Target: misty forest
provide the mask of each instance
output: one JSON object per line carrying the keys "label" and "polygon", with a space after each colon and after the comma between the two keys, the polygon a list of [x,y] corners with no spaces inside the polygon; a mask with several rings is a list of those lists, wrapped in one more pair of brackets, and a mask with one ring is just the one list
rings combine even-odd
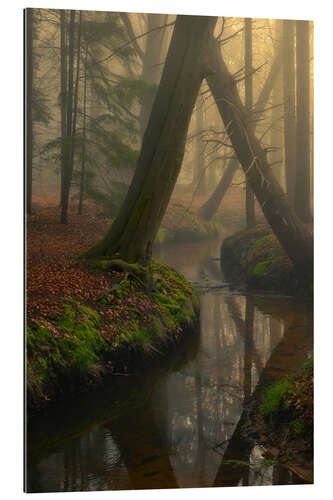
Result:
{"label": "misty forest", "polygon": [[44,9],[25,9],[25,119],[26,305],[25,360],[26,445],[25,491],[50,492],[291,484],[313,483],[313,22],[306,21]]}

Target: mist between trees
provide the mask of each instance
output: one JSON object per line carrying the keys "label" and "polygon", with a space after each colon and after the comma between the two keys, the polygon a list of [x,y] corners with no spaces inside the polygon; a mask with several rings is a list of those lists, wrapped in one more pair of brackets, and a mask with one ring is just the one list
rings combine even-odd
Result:
{"label": "mist between trees", "polygon": [[61,223],[67,223],[70,207],[80,213],[91,199],[102,207],[103,212],[115,219],[108,234],[86,254],[94,257],[119,253],[130,262],[149,263],[152,245],[172,195],[176,191],[180,197],[191,192],[191,200],[197,200],[198,213],[205,221],[213,218],[230,186],[239,186],[244,192],[244,206],[238,207],[250,229],[262,216],[268,221],[283,247],[301,274],[312,276],[312,240],[306,224],[312,221],[313,133],[313,29],[311,21],[301,21],[204,17],[41,9],[26,9],[26,131],[27,213],[33,211],[33,201],[45,195],[58,204]]}

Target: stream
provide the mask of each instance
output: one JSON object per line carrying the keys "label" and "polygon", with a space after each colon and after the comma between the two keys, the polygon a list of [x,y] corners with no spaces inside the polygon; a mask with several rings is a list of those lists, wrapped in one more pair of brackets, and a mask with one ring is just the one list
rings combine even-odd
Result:
{"label": "stream", "polygon": [[[57,405],[45,415],[39,415],[29,420],[27,432],[26,485],[28,492],[50,492],[227,486],[289,484],[302,484],[302,479],[282,466],[262,463],[263,449],[253,438],[249,444],[240,431],[240,423],[245,417],[244,403],[249,403],[255,394],[259,394],[275,377],[294,373],[313,348],[313,328],[312,305],[289,297],[273,295],[252,295],[232,289],[231,285],[225,282],[219,264],[220,240],[193,244],[170,244],[155,251],[155,257],[181,271],[189,281],[201,289],[200,331],[190,332],[181,344],[154,370],[139,377],[117,376],[94,392]],[[241,462],[237,467],[232,460]]]}

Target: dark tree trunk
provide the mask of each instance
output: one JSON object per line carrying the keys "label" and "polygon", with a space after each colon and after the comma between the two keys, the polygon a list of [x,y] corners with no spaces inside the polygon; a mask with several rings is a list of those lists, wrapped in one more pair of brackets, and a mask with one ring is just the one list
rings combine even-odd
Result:
{"label": "dark tree trunk", "polygon": [[67,99],[67,58],[66,35],[66,10],[60,10],[60,78],[61,92],[60,96],[61,118],[61,181],[60,204],[61,207],[63,201],[64,195],[63,193],[64,189],[64,177],[66,162],[66,149],[65,145],[66,135],[66,113],[67,105],[66,107]]}
{"label": "dark tree trunk", "polygon": [[27,213],[31,214],[32,206],[32,170],[33,148],[33,132],[32,109],[33,72],[33,11],[29,8],[25,10],[25,37],[26,43],[25,66],[25,73],[26,77],[25,86],[25,151],[26,173],[26,209]]}
{"label": "dark tree trunk", "polygon": [[70,188],[72,177],[71,159],[73,143],[72,145],[73,107],[73,77],[74,69],[73,65],[74,61],[74,38],[75,16],[75,12],[73,9],[70,13],[69,35],[68,48],[68,85],[66,95],[67,95],[66,104],[66,123],[65,148],[65,157],[63,177],[63,187],[62,194],[63,196],[61,206],[61,223],[67,223]]}
{"label": "dark tree trunk", "polygon": [[310,83],[309,32],[309,21],[296,21],[296,56],[297,78],[296,134],[296,170],[295,211],[299,218],[304,222],[310,222],[312,219],[310,208],[310,108]]}
{"label": "dark tree trunk", "polygon": [[231,142],[244,171],[266,218],[283,247],[295,266],[300,278],[312,283],[313,269],[313,242],[312,238],[292,209],[287,201],[286,197],[275,178],[267,161],[266,155],[255,135],[251,124],[247,124],[246,112],[239,96],[236,85],[221,56],[219,47],[216,42],[212,40],[208,55],[209,59],[209,67],[206,78],[217,105]]}
{"label": "dark tree trunk", "polygon": [[83,123],[82,130],[83,128],[82,135],[82,158],[80,180],[79,199],[78,214],[81,215],[83,208],[84,191],[85,179],[85,160],[86,152],[85,148],[86,144],[86,123],[87,101],[87,69],[88,47],[87,43],[85,55],[84,72],[84,79],[83,102]]}
{"label": "dark tree trunk", "polygon": [[284,133],[285,155],[285,165],[286,189],[291,206],[294,206],[295,196],[296,168],[296,147],[295,124],[295,62],[294,35],[295,21],[283,20],[283,82],[284,104]]}
{"label": "dark tree trunk", "polygon": [[[252,113],[253,99],[252,57],[252,21],[250,18],[246,18],[244,24],[245,24],[244,28],[245,62],[245,109],[249,117]],[[254,195],[248,180],[246,182],[246,224],[248,229],[255,226],[256,222],[255,215],[255,202]]]}
{"label": "dark tree trunk", "polygon": [[152,245],[166,209],[180,170],[184,154],[188,126],[203,77],[205,51],[216,22],[216,17],[178,16],[176,22],[161,80],[149,120],[135,174],[124,202],[116,219],[103,239],[87,252],[88,257],[120,255],[124,260],[149,265],[151,257]]}
{"label": "dark tree trunk", "polygon": [[[279,74],[273,89],[272,90],[272,97],[271,101],[272,105],[271,116],[270,145],[273,148],[269,155],[269,161],[273,169],[274,174],[281,187],[284,187],[284,172],[282,155],[283,153],[283,116],[282,75]],[[283,21],[279,20],[275,20],[276,26],[274,37],[274,52],[278,55],[280,52],[282,33]]]}
{"label": "dark tree trunk", "polygon": [[[207,221],[212,219],[218,209],[227,190],[231,183],[236,172],[239,167],[239,161],[230,160],[216,189],[212,195],[202,206],[199,210],[200,217]],[[264,85],[261,91],[254,109],[254,115],[256,118],[258,114],[263,111],[270,94],[272,90],[281,66],[281,52],[279,52],[276,57],[273,63]]]}

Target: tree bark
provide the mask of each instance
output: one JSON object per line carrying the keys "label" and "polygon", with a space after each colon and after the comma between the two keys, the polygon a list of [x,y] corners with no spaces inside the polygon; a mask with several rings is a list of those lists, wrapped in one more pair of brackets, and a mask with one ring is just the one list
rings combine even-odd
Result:
{"label": "tree bark", "polygon": [[66,107],[67,97],[67,58],[66,35],[66,10],[60,10],[60,80],[61,92],[60,96],[61,128],[61,182],[60,203],[60,207],[62,204],[64,196],[63,192],[64,188],[64,176],[66,161],[66,150],[65,146],[66,128],[66,113],[67,105]]}
{"label": "tree bark", "polygon": [[86,148],[86,125],[87,103],[87,70],[88,48],[88,44],[87,42],[85,54],[84,73],[84,78],[83,101],[83,123],[82,130],[83,128],[82,135],[82,158],[80,178],[79,200],[78,213],[80,215],[82,214],[83,206],[84,193],[85,177],[85,169],[86,151],[85,146]]}
{"label": "tree bark", "polygon": [[283,83],[284,105],[284,133],[285,155],[285,166],[286,188],[290,204],[294,207],[295,197],[296,169],[295,171],[296,159],[296,147],[295,124],[295,52],[294,45],[295,21],[283,20]]}
{"label": "tree bark", "polygon": [[310,108],[310,83],[309,32],[309,21],[296,21],[296,56],[297,78],[296,134],[296,170],[295,211],[299,218],[304,222],[310,222],[312,218],[310,207]]}
{"label": "tree bark", "polygon": [[33,148],[33,132],[32,109],[33,72],[33,11],[29,8],[25,10],[25,37],[26,43],[25,66],[25,79],[26,77],[25,86],[25,125],[26,129],[25,136],[25,151],[26,173],[26,210],[28,214],[31,214],[32,208],[32,170]]}
{"label": "tree bark", "polygon": [[149,120],[135,174],[124,202],[116,219],[103,239],[86,253],[87,257],[120,255],[127,262],[138,262],[143,265],[149,265],[153,242],[166,209],[180,170],[184,154],[188,126],[203,77],[206,49],[216,22],[216,17],[178,16],[176,22],[161,80]]}
{"label": "tree bark", "polygon": [[68,83],[66,95],[67,96],[66,103],[66,123],[65,148],[65,158],[63,176],[63,184],[61,208],[61,223],[67,224],[70,187],[72,175],[71,163],[72,149],[72,140],[73,108],[73,77],[74,69],[73,65],[74,59],[74,36],[75,10],[70,11],[69,37],[68,50]]}
{"label": "tree bark", "polygon": [[[227,190],[231,183],[236,172],[239,167],[239,161],[230,160],[216,189],[212,195],[200,208],[198,213],[203,220],[211,220],[217,211]],[[261,92],[256,103],[253,114],[256,115],[263,111],[273,87],[281,67],[281,51],[276,56]]]}
{"label": "tree bark", "polygon": [[221,56],[219,47],[213,39],[208,52],[209,62],[206,78],[235,151],[249,183],[252,188],[266,218],[283,247],[295,266],[300,278],[312,282],[313,272],[313,242],[312,238],[290,206],[283,191],[275,178],[267,161],[266,154],[255,135],[252,126],[248,124],[245,110],[238,93],[236,85]]}
{"label": "tree bark", "polygon": [[[252,66],[252,20],[249,18],[245,18],[244,25],[244,37],[245,67],[245,109],[249,117],[251,115],[253,103],[253,89]],[[255,202],[254,195],[248,180],[246,182],[246,225],[248,229],[255,226],[256,222],[255,215]]]}

